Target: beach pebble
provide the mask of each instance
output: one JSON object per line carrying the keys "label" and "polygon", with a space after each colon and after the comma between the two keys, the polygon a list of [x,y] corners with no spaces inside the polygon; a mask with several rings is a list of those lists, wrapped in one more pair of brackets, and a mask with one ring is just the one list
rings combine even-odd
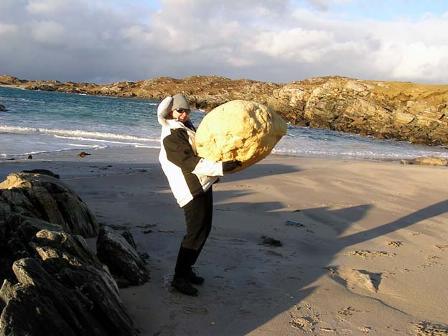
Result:
{"label": "beach pebble", "polygon": [[80,156],[82,158],[89,155],[92,155],[88,153],[83,151],[79,153],[78,156]]}
{"label": "beach pebble", "polygon": [[266,245],[270,246],[279,247],[283,246],[282,242],[281,241],[270,237],[264,236],[262,236],[261,239],[261,243],[262,245]]}

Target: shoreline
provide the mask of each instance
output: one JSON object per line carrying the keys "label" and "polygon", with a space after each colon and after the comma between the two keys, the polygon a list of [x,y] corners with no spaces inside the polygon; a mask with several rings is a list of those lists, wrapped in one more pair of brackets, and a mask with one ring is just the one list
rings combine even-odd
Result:
{"label": "shoreline", "polygon": [[[10,157],[0,157],[0,163],[29,162],[30,164],[33,160],[36,162],[40,161],[69,160],[75,158],[79,158],[79,153],[84,152],[94,155],[96,153],[102,155],[103,150],[106,154],[110,152],[117,153],[131,153],[141,151],[159,151],[161,147],[145,147],[123,146],[110,146],[112,147],[98,148],[88,148],[84,149],[78,148],[68,149],[27,154],[10,155]],[[411,158],[393,158],[389,157],[379,158],[358,156],[328,155],[295,155],[284,153],[272,153],[268,155],[281,158],[293,158],[307,160],[315,160],[344,161],[353,161],[357,162],[361,161],[370,162],[394,162],[399,163],[403,160],[408,160]],[[32,155],[32,159],[27,159],[28,155]],[[437,155],[428,155],[425,157],[433,156],[437,157]]]}
{"label": "shoreline", "polygon": [[[447,167],[408,166],[392,162],[303,158],[275,154],[238,173],[224,176],[214,187],[214,217],[212,233],[196,266],[198,271],[206,280],[198,298],[187,297],[172,291],[169,284],[172,274],[179,243],[184,233],[183,214],[175,202],[158,162],[158,149],[133,149],[125,152],[113,148],[99,150],[83,158],[76,156],[76,152],[34,160],[0,162],[0,179],[10,171],[36,168],[52,170],[84,200],[101,223],[119,230],[128,229],[133,235],[139,251],[149,254],[148,268],[152,279],[145,285],[121,289],[121,297],[142,335],[293,335],[316,334],[425,335],[425,328],[444,328],[448,334],[447,304],[444,299],[448,294],[444,281],[448,274],[448,229],[447,172]],[[263,244],[263,236],[279,240],[283,246]]]}

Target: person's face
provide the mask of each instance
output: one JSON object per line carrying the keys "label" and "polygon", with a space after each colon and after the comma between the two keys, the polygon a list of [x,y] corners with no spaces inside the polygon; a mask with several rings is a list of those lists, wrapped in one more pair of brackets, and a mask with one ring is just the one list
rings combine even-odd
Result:
{"label": "person's face", "polygon": [[184,122],[188,121],[190,118],[190,112],[192,112],[188,109],[177,109],[172,112],[173,116],[173,118],[179,121]]}

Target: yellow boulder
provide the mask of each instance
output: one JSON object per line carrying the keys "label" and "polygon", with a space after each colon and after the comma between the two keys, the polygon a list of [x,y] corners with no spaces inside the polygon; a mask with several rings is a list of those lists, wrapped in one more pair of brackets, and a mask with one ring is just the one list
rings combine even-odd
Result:
{"label": "yellow boulder", "polygon": [[196,135],[196,148],[199,156],[214,161],[219,161],[238,160],[242,162],[242,167],[234,171],[243,169],[261,160],[269,154],[282,136],[286,134],[287,126],[285,122],[280,116],[263,105],[252,101],[234,100],[221,105],[212,110],[204,117],[197,130]]}

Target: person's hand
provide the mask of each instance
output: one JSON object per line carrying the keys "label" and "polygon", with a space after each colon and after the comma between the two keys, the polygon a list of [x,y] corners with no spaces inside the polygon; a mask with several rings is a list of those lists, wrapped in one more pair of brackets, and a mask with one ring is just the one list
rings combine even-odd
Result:
{"label": "person's hand", "polygon": [[233,161],[226,161],[222,162],[222,168],[224,173],[230,172],[236,169],[237,168],[242,166],[242,165],[241,161],[235,160],[231,160]]}

